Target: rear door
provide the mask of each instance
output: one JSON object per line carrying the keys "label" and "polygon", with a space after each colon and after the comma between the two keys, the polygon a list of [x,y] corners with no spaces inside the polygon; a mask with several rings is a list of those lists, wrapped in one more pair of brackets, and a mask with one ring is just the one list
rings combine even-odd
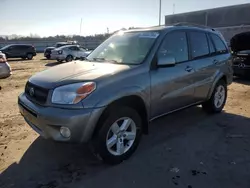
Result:
{"label": "rear door", "polygon": [[207,96],[213,81],[214,76],[216,73],[215,61],[215,57],[216,55],[214,46],[212,42],[206,32],[200,31],[189,31],[188,33],[189,39],[191,60],[195,70],[194,83],[195,81],[195,93],[194,97],[196,102],[199,102],[204,100]]}
{"label": "rear door", "polygon": [[187,38],[186,31],[174,31],[167,34],[165,38],[159,48],[157,53],[157,57],[170,55],[176,59],[176,65],[171,67],[158,67],[157,69],[150,72],[151,76],[151,118],[153,118],[169,112],[173,111],[191,104],[194,102],[193,99],[194,92],[193,81],[194,71],[192,67],[192,64],[189,60]]}
{"label": "rear door", "polygon": [[7,51],[8,57],[13,58],[17,57],[17,48],[16,47],[18,46],[13,46],[15,45],[11,46],[10,46]]}
{"label": "rear door", "polygon": [[25,57],[30,50],[29,51],[29,46],[21,45],[19,46],[18,47],[18,51],[17,52],[19,57]]}

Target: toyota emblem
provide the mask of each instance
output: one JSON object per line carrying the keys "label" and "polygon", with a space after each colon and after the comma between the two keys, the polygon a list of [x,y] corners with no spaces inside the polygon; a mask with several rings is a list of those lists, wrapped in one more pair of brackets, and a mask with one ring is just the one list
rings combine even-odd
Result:
{"label": "toyota emblem", "polygon": [[237,66],[240,68],[245,68],[245,64],[243,63],[241,63]]}
{"label": "toyota emblem", "polygon": [[34,88],[30,88],[29,91],[30,96],[34,96],[35,92]]}

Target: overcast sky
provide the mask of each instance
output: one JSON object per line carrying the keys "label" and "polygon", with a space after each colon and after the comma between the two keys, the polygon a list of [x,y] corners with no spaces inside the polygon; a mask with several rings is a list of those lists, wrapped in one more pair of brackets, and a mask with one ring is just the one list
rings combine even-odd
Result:
{"label": "overcast sky", "polygon": [[[1,9],[0,14],[1,24],[0,31],[0,35],[6,35],[15,34],[22,35],[37,34],[41,36],[50,36],[60,34],[70,35],[80,33],[80,22],[82,17],[82,30],[81,35],[86,35],[106,32],[108,27],[111,32],[124,27],[126,28],[132,26],[152,26],[158,24],[158,20],[159,0],[0,0],[0,5]],[[250,0],[212,0],[208,1],[194,0],[162,0],[162,24],[164,24],[164,15],[173,14],[173,4],[175,4],[175,13],[179,13],[210,8],[246,3],[250,2]]]}

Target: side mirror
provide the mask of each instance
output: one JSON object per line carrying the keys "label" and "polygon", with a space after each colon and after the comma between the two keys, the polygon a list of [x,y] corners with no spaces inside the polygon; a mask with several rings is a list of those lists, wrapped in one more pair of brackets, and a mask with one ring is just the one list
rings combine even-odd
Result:
{"label": "side mirror", "polygon": [[157,65],[158,67],[162,67],[175,66],[176,62],[175,57],[174,57],[170,55],[165,55],[167,56],[159,56],[157,61]]}

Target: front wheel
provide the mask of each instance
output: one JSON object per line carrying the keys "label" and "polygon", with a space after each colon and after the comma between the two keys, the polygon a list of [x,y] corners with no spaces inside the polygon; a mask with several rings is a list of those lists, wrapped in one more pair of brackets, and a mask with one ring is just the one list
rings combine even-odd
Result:
{"label": "front wheel", "polygon": [[94,137],[94,148],[97,153],[102,159],[105,163],[112,164],[118,164],[127,159],[134,153],[139,144],[142,133],[142,123],[141,118],[135,110],[129,107],[119,107],[110,111],[103,122],[104,122],[97,134]]}
{"label": "front wheel", "polygon": [[66,57],[66,62],[71,62],[73,60],[73,56],[69,55]]}
{"label": "front wheel", "polygon": [[202,104],[203,109],[207,112],[210,113],[220,113],[224,107],[226,102],[227,96],[227,86],[224,80],[220,80],[216,85],[212,94],[211,98],[209,100]]}

